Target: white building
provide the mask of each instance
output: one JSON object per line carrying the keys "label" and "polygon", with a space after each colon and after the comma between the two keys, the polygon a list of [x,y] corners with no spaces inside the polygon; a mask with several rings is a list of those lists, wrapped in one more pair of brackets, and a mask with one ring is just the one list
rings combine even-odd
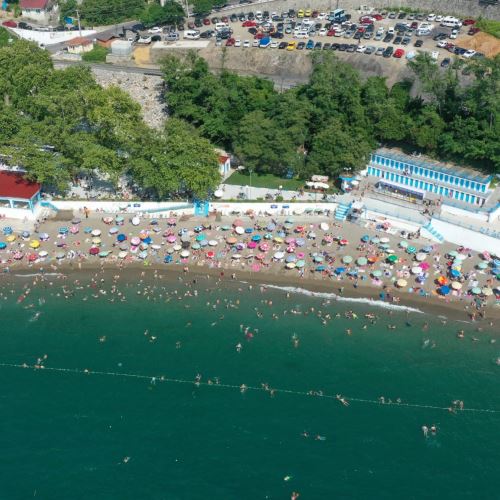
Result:
{"label": "white building", "polygon": [[36,21],[45,24],[49,24],[51,17],[57,17],[58,13],[58,4],[53,0],[20,0],[19,5],[22,12],[22,17]]}

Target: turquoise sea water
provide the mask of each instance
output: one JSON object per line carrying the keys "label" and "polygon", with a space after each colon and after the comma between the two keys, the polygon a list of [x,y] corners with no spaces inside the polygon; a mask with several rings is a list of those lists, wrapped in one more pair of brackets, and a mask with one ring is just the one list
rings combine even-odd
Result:
{"label": "turquoise sea water", "polygon": [[[390,316],[384,309],[346,303],[324,303],[324,299],[277,291],[248,290],[245,284],[227,283],[224,288],[201,280],[190,288],[179,282],[154,281],[144,296],[144,285],[120,283],[118,288],[128,299],[121,303],[112,292],[109,278],[102,287],[106,294],[84,287],[65,299],[61,281],[53,278],[53,285],[38,285],[19,303],[20,285],[10,294],[11,285],[0,286],[7,299],[0,299],[0,364],[33,364],[47,353],[46,371],[0,366],[1,414],[0,500],[34,498],[51,499],[289,499],[292,491],[300,492],[300,499],[341,499],[500,498],[500,413],[464,412],[451,413],[438,409],[356,401],[349,398],[376,401],[379,396],[396,401],[447,408],[452,400],[463,400],[466,408],[500,408],[500,367],[493,362],[500,354],[500,340],[493,345],[494,327],[474,333],[474,325],[456,323],[422,314],[395,312]],[[346,408],[336,400],[299,394],[250,390],[242,394],[238,388],[242,383],[255,388],[266,382],[270,387],[304,393],[312,390],[331,395],[342,393],[351,403]],[[159,376],[194,381],[197,373],[215,385],[161,382]],[[147,378],[85,374],[84,370],[140,375]],[[421,426],[436,424],[437,435],[424,438]],[[379,316],[374,326],[363,316],[368,310]],[[350,308],[358,315],[358,320],[344,317]],[[458,341],[456,331],[464,327],[466,338]],[[324,326],[317,313],[333,317]],[[72,368],[79,372],[52,371],[48,368]],[[248,326],[254,337],[247,339],[243,329]],[[295,348],[291,337],[295,334],[300,344]],[[216,380],[236,388],[216,386]],[[75,290],[68,280],[66,290]]]}

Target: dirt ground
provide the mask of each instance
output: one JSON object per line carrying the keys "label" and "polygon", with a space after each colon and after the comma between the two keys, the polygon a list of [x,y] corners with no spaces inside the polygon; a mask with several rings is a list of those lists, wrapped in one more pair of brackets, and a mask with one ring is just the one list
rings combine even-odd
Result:
{"label": "dirt ground", "polygon": [[500,40],[491,35],[486,33],[480,32],[473,36],[464,35],[460,36],[457,40],[457,45],[458,45],[464,48],[476,50],[478,52],[484,53],[486,57],[494,57],[500,53]]}

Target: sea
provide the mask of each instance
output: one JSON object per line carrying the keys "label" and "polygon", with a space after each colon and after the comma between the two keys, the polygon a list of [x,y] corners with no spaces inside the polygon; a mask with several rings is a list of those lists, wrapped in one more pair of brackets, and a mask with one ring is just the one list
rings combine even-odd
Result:
{"label": "sea", "polygon": [[[500,329],[485,322],[480,332],[474,324],[403,308],[365,301],[336,300],[334,294],[313,294],[299,288],[267,288],[236,281],[221,282],[200,278],[123,276],[113,285],[112,277],[74,280],[48,275],[34,286],[35,275],[24,275],[0,280],[0,499],[187,500],[291,499],[365,499],[500,499],[500,367],[495,363],[500,354]],[[457,338],[457,331],[464,330],[465,339]]]}

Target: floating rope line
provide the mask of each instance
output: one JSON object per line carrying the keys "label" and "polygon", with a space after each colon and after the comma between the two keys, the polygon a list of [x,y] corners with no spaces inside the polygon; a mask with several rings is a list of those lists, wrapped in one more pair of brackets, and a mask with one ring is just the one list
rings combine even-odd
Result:
{"label": "floating rope line", "polygon": [[[435,410],[450,411],[450,406],[444,407],[434,405],[400,402],[383,402],[378,399],[374,400],[344,396],[331,395],[320,392],[312,392],[298,391],[287,389],[271,388],[267,386],[253,386],[226,384],[217,382],[202,382],[202,381],[171,378],[163,376],[152,376],[119,372],[109,372],[85,369],[49,367],[36,365],[4,363],[0,363],[0,367],[5,368],[14,368],[31,369],[39,371],[46,371],[88,375],[107,376],[147,380],[154,384],[163,382],[168,383],[186,384],[198,386],[217,387],[231,389],[287,394],[338,400],[345,405],[348,406],[350,402],[362,403],[383,406],[430,409]],[[455,408],[456,412],[488,413],[495,414],[500,414],[500,409],[474,408],[464,408],[461,409]]]}

